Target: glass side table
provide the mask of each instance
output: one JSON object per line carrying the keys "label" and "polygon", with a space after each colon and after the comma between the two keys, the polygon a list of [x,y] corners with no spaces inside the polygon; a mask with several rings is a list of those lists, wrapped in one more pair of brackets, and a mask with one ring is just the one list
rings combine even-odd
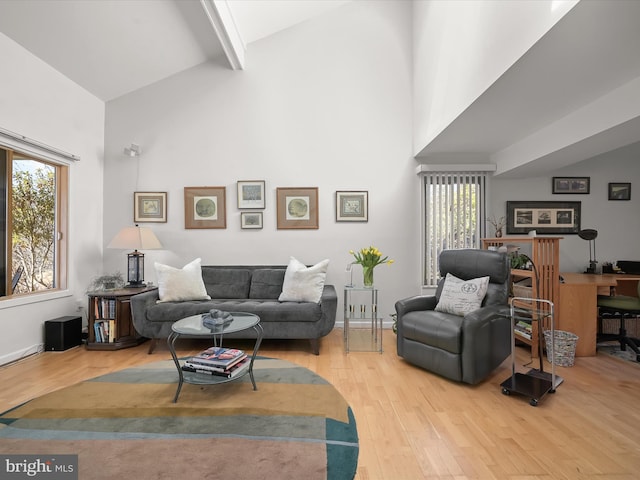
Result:
{"label": "glass side table", "polygon": [[378,314],[378,288],[373,287],[344,286],[344,347],[346,353],[358,351],[382,352],[382,319]]}

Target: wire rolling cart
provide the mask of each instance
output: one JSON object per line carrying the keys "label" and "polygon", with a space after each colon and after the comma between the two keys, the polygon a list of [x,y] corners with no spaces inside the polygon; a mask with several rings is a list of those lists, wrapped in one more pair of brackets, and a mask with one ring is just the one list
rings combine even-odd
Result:
{"label": "wire rolling cart", "polygon": [[[551,361],[551,373],[545,372],[543,364],[543,332],[545,323],[549,323],[551,338],[555,340],[554,317],[554,303],[544,299],[537,299],[521,297],[511,297],[510,302],[509,316],[512,322],[511,337],[511,347],[512,375],[501,384],[503,394],[508,395],[515,393],[530,397],[530,406],[536,406],[547,393],[555,393],[557,387],[563,382],[563,378],[555,374],[555,361]],[[538,329],[539,369],[530,369],[527,373],[516,372],[515,340],[515,324],[522,320],[529,322],[538,322]],[[551,359],[555,359],[555,341],[551,341],[547,347],[551,353]]]}

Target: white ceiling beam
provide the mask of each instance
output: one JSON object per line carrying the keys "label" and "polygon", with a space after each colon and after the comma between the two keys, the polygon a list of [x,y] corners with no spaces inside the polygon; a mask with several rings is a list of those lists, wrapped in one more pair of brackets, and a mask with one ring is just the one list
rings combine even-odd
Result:
{"label": "white ceiling beam", "polygon": [[202,6],[216,34],[222,45],[223,50],[233,70],[244,70],[245,58],[246,47],[238,29],[226,0],[200,0]]}

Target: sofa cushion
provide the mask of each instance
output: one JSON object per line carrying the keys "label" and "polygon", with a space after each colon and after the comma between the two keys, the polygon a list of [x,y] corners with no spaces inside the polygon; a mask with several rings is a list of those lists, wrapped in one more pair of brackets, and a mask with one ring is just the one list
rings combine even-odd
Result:
{"label": "sofa cushion", "polygon": [[285,273],[285,268],[275,269],[271,269],[257,269],[253,271],[249,296],[252,299],[277,299],[282,291]]}
{"label": "sofa cushion", "polygon": [[146,308],[146,319],[150,322],[167,322],[172,324],[178,320],[194,315],[206,313],[210,310],[217,307],[212,304],[210,300],[205,301],[192,301],[170,302],[157,303]]}
{"label": "sofa cushion", "polygon": [[224,311],[232,312],[237,311],[256,314],[260,317],[261,323],[280,322],[289,322],[293,323],[306,322],[318,322],[322,317],[322,309],[320,304],[308,302],[280,302],[276,300],[245,300],[243,301],[230,299],[228,300],[214,300],[207,302],[215,308]]}
{"label": "sofa cushion", "polygon": [[258,315],[262,322],[318,322],[322,317],[322,309],[320,304],[308,302],[287,302],[283,303],[276,300],[252,300],[230,299],[214,299],[207,301],[166,302],[150,306],[146,312],[147,319],[151,322],[168,322],[172,323],[182,318],[205,313],[214,308],[228,312],[237,312],[252,313]]}
{"label": "sofa cushion", "polygon": [[177,301],[198,300],[210,299],[205,288],[203,281],[201,266],[201,259],[197,258],[180,269],[158,263],[154,264],[158,281],[159,295],[159,302]]}
{"label": "sofa cushion", "polygon": [[449,273],[447,273],[443,287],[437,304],[435,308],[436,311],[463,316],[481,307],[482,302],[486,294],[490,277],[488,276],[467,280],[463,280]]}
{"label": "sofa cushion", "polygon": [[323,291],[329,260],[324,260],[313,266],[307,267],[292,256],[285,273],[282,291],[278,299],[283,302],[289,301],[300,302],[319,302]]}
{"label": "sofa cushion", "polygon": [[251,272],[247,269],[227,268],[208,268],[205,266],[202,270],[202,275],[207,292],[211,298],[223,298],[227,299],[236,298],[248,299],[251,277]]}

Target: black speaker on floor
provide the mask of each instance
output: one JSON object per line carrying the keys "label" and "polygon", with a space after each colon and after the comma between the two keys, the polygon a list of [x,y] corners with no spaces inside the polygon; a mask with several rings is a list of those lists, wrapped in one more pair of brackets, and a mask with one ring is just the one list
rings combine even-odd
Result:
{"label": "black speaker on floor", "polygon": [[45,351],[63,351],[75,346],[80,345],[82,340],[82,317],[66,316],[45,321]]}

